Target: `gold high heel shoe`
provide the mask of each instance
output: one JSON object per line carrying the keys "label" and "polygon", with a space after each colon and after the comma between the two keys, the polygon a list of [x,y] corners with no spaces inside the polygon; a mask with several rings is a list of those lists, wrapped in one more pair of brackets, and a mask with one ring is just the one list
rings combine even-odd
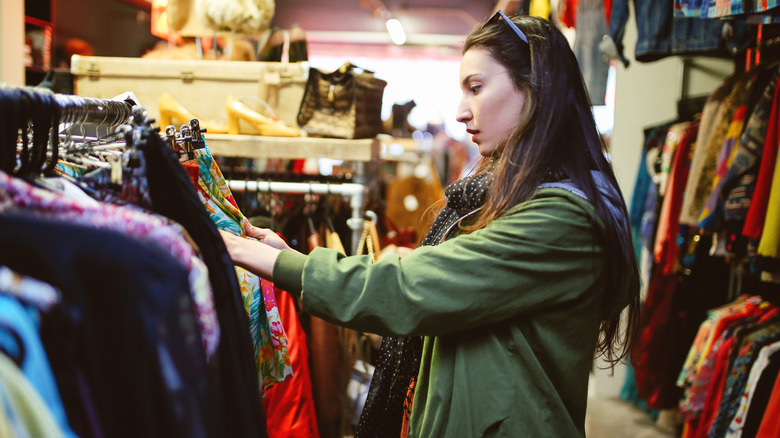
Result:
{"label": "gold high heel shoe", "polygon": [[212,133],[223,134],[228,132],[228,126],[211,120],[206,120],[196,116],[183,106],[167,93],[163,93],[158,100],[158,109],[160,116],[160,121],[159,126],[164,127],[172,124],[173,118],[182,124],[188,124],[190,120],[194,118],[198,119],[201,127],[206,128],[208,133]]}
{"label": "gold high heel shoe", "polygon": [[260,135],[289,137],[300,136],[300,132],[297,128],[286,126],[283,122],[261,115],[232,96],[228,96],[226,102],[226,109],[228,117],[228,134],[240,134],[239,119],[243,119],[255,128]]}

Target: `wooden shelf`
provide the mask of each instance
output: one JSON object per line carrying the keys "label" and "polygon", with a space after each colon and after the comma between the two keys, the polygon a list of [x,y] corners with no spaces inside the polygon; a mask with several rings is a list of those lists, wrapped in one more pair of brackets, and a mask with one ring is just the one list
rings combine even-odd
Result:
{"label": "wooden shelf", "polygon": [[380,144],[380,155],[381,159],[387,161],[418,163],[421,159],[421,155],[418,149],[417,141],[412,138],[395,138],[387,136],[379,136],[378,141]]}
{"label": "wooden shelf", "polygon": [[213,134],[205,133],[204,136],[207,144],[213,155],[218,156],[260,158],[267,157],[290,159],[307,158],[326,158],[349,161],[371,161],[375,158],[379,158],[380,144],[376,139],[354,139],[356,140],[309,137],[275,137],[255,135],[243,135]]}

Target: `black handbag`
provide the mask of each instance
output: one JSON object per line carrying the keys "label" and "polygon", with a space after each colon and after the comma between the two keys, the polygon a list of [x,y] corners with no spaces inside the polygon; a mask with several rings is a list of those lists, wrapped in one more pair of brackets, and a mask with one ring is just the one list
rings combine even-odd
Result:
{"label": "black handbag", "polygon": [[327,73],[315,68],[310,68],[308,78],[297,119],[300,128],[310,136],[353,139],[374,137],[383,131],[381,115],[383,93],[387,82],[374,76],[372,72],[347,63],[334,72]]}

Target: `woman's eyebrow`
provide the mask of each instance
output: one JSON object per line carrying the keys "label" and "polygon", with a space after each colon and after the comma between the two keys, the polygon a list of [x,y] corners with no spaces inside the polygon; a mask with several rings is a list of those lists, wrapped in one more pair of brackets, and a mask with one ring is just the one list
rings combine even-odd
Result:
{"label": "woman's eyebrow", "polygon": [[475,76],[478,76],[478,73],[474,73],[466,76],[461,82],[462,86],[466,86],[471,79]]}

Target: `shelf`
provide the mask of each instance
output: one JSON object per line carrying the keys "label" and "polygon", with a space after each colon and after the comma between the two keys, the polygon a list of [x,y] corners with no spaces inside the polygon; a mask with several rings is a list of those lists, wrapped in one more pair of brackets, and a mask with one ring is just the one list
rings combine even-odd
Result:
{"label": "shelf", "polygon": [[418,142],[412,138],[395,138],[387,136],[379,136],[378,140],[380,144],[380,158],[385,161],[418,163],[421,159],[421,154],[418,148]]}
{"label": "shelf", "polygon": [[376,140],[371,138],[350,140],[342,139],[307,137],[276,137],[253,135],[243,135],[213,134],[205,133],[204,137],[212,155],[218,156],[259,158],[268,157],[289,159],[308,158],[327,158],[348,161],[371,161],[379,157],[380,143]]}

